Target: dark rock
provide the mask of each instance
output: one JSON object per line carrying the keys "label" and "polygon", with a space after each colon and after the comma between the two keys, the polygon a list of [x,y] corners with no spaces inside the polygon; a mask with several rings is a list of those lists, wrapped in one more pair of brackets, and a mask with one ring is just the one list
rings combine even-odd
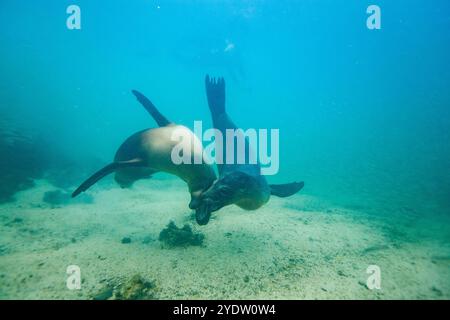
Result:
{"label": "dark rock", "polygon": [[131,243],[131,238],[127,237],[124,237],[121,241],[122,244],[127,244]]}
{"label": "dark rock", "polygon": [[434,286],[430,289],[438,296],[442,296],[443,294],[441,290]]}
{"label": "dark rock", "polygon": [[107,300],[113,296],[114,291],[112,287],[107,287],[103,289],[98,293],[96,294],[92,297],[93,299],[94,300]]}

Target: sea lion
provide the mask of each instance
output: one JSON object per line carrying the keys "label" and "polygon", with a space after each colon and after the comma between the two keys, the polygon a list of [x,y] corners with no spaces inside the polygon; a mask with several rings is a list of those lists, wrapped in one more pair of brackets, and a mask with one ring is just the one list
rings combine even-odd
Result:
{"label": "sea lion", "polygon": [[[159,127],[139,131],[128,138],[119,148],[112,163],[106,166],[94,174],[84,182],[73,192],[72,197],[79,195],[108,174],[115,172],[115,180],[123,188],[129,187],[137,180],[149,177],[156,172],[164,172],[176,175],[187,183],[191,197],[191,201],[195,201],[202,192],[211,186],[216,177],[214,169],[204,161],[200,164],[175,164],[172,160],[171,155],[173,148],[181,143],[190,143],[182,150],[189,150],[192,158],[199,155],[203,156],[203,150],[201,142],[189,128],[172,123],[160,113],[150,100],[138,91],[131,91],[139,101],[156,121]],[[175,129],[180,140],[172,139]]]}
{"label": "sea lion", "polygon": [[[204,192],[190,204],[190,208],[196,210],[196,220],[201,225],[207,224],[210,218],[211,213],[218,210],[223,207],[231,204],[235,204],[246,210],[256,210],[269,201],[270,195],[274,195],[280,197],[288,197],[300,191],[304,187],[304,182],[295,182],[286,184],[274,185],[269,185],[261,172],[260,162],[255,164],[218,164],[219,178]],[[227,129],[238,129],[225,111],[225,82],[223,78],[215,79],[210,79],[207,74],[205,81],[207,99],[212,118],[214,128],[220,131],[224,137]],[[251,151],[251,147],[247,138],[245,147],[246,159]],[[225,159],[226,157],[227,149],[224,144],[222,152]]]}

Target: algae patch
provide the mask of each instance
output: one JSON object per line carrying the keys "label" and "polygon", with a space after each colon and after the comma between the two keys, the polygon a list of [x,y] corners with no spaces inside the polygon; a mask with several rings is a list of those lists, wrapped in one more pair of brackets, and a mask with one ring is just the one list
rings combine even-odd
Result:
{"label": "algae patch", "polygon": [[128,281],[123,284],[115,294],[116,298],[120,300],[142,300],[153,299],[155,298],[153,290],[156,288],[153,282],[147,281],[139,275],[135,275]]}
{"label": "algae patch", "polygon": [[182,228],[178,228],[172,220],[166,228],[161,231],[159,235],[159,241],[160,241],[170,247],[201,246],[203,243],[204,235],[200,233],[194,233],[189,225],[185,224]]}
{"label": "algae patch", "polygon": [[95,300],[149,300],[156,299],[156,286],[154,282],[146,280],[138,274],[137,274],[128,280],[114,284],[110,283],[96,294],[91,297]]}

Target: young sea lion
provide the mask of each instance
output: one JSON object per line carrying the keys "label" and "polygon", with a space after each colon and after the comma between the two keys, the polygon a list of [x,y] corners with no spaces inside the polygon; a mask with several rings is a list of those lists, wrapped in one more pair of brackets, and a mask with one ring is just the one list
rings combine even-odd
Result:
{"label": "young sea lion", "polygon": [[[189,128],[172,123],[160,113],[150,100],[138,91],[132,90],[134,95],[156,121],[159,127],[145,130],[136,133],[129,137],[119,148],[112,163],[106,166],[94,174],[84,182],[73,192],[72,197],[79,195],[108,174],[115,172],[115,180],[122,188],[129,187],[137,180],[148,177],[157,172],[164,172],[176,175],[187,183],[191,197],[191,201],[195,201],[203,191],[210,187],[216,178],[213,168],[204,161],[200,164],[176,164],[172,161],[171,154],[173,149],[176,145],[180,148],[180,142],[190,145],[183,146],[183,150],[190,150],[191,158],[201,156],[203,160],[203,152],[202,143]],[[180,140],[173,139],[173,134],[175,130]]]}
{"label": "young sea lion", "polygon": [[[256,210],[269,201],[270,195],[274,195],[280,197],[288,197],[300,191],[304,187],[304,182],[299,182],[277,185],[269,185],[264,177],[261,173],[260,163],[252,164],[248,163],[240,164],[236,160],[233,164],[218,164],[219,178],[209,189],[204,192],[190,204],[190,209],[196,209],[196,218],[198,223],[203,225],[208,223],[211,213],[218,210],[223,207],[231,204],[235,204],[246,210]],[[225,82],[223,78],[215,79],[210,79],[207,74],[205,81],[206,91],[208,103],[212,117],[214,128],[220,131],[224,137],[227,129],[238,129],[225,111]],[[251,147],[246,138],[245,154],[245,159],[249,158]],[[227,147],[224,145],[222,150],[223,158],[227,158]]]}

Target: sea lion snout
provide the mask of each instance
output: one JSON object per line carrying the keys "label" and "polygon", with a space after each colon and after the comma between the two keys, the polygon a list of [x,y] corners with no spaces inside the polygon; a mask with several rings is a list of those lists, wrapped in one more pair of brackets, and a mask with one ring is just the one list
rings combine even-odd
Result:
{"label": "sea lion snout", "polygon": [[195,210],[201,205],[202,201],[202,196],[205,191],[207,190],[203,189],[200,189],[202,190],[191,191],[191,200],[189,204],[189,208],[193,210]]}
{"label": "sea lion snout", "polygon": [[192,210],[198,209],[197,208],[200,206],[200,202],[201,203],[199,198],[197,196],[196,198],[192,198],[189,204],[189,208]]}
{"label": "sea lion snout", "polygon": [[229,204],[233,197],[231,193],[234,192],[225,184],[223,184],[221,180],[216,180],[209,188],[197,196],[192,198],[189,207],[192,209],[196,210],[196,218],[198,223],[202,225],[207,224],[210,218],[211,213],[216,211]]}
{"label": "sea lion snout", "polygon": [[196,210],[196,220],[199,225],[205,225],[209,222],[211,215],[211,209],[210,204],[207,200],[206,202],[203,202]]}
{"label": "sea lion snout", "polygon": [[203,198],[201,192],[191,193],[191,200],[189,204],[189,208],[196,211],[195,214],[197,223],[200,225],[205,225],[209,222],[211,214],[211,201],[208,200]]}

